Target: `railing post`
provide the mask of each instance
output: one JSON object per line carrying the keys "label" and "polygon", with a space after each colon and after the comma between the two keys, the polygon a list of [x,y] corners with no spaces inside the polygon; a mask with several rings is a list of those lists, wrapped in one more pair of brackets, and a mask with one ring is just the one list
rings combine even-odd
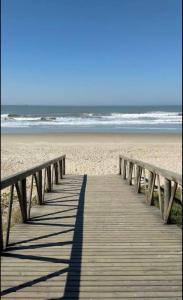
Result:
{"label": "railing post", "polygon": [[25,221],[27,220],[27,195],[26,182],[26,178],[22,180],[21,183],[22,196],[24,205],[24,209]]}
{"label": "railing post", "polygon": [[41,170],[39,171],[38,171],[36,175],[37,177],[37,185],[38,199],[38,204],[41,205],[43,204],[42,185],[42,170]]}
{"label": "railing post", "polygon": [[141,178],[142,168],[138,165],[136,165],[136,192],[139,193],[140,193]]}
{"label": "railing post", "polygon": [[24,179],[19,182],[18,182],[15,184],[17,192],[19,202],[22,216],[23,222],[26,222],[27,220],[27,201],[26,184],[26,178]]}
{"label": "railing post", "polygon": [[171,181],[166,178],[165,177],[164,184],[164,221],[166,221],[167,212],[168,208],[171,195]]}
{"label": "railing post", "polygon": [[10,233],[11,221],[12,210],[13,200],[14,188],[14,184],[13,186],[12,184],[10,193],[9,198],[9,204],[8,213],[7,228],[6,237],[5,246],[7,249],[7,247],[9,243],[9,237]]}
{"label": "railing post", "polygon": [[55,175],[55,184],[58,184],[59,183],[58,178],[58,165],[57,161],[54,165]]}
{"label": "railing post", "polygon": [[122,177],[125,181],[126,177],[126,168],[127,162],[124,158],[123,160],[123,176]]}
{"label": "railing post", "polygon": [[128,181],[129,185],[132,185],[132,179],[133,167],[133,163],[131,162],[129,162],[129,166],[128,175]]}
{"label": "railing post", "polygon": [[136,172],[136,166],[133,162],[132,175],[132,185],[136,186],[135,185],[135,184],[136,176],[135,178]]}
{"label": "railing post", "polygon": [[152,173],[151,188],[150,186],[149,195],[149,199],[148,200],[150,205],[154,205],[154,201],[153,197],[155,184],[156,178],[156,173]]}
{"label": "railing post", "polygon": [[51,166],[48,166],[47,169],[47,192],[51,192],[52,188],[51,179]]}
{"label": "railing post", "polygon": [[121,175],[121,165],[122,161],[121,157],[119,157],[119,175]]}
{"label": "railing post", "polygon": [[62,160],[59,160],[59,169],[60,179],[62,179],[63,178],[62,173],[63,170],[62,165]]}
{"label": "railing post", "polygon": [[63,157],[63,172],[62,172],[64,176],[65,174],[65,168],[66,170],[65,161],[65,157]]}
{"label": "railing post", "polygon": [[153,178],[153,174],[150,170],[149,172],[148,179],[148,189],[147,196],[147,200],[148,202],[150,197],[152,184]]}
{"label": "railing post", "polygon": [[54,178],[54,162],[51,166],[51,184],[53,190]]}

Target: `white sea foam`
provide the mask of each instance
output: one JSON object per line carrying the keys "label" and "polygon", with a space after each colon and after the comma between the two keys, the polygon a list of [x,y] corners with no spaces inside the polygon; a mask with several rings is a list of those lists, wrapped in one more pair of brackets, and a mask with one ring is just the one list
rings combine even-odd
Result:
{"label": "white sea foam", "polygon": [[8,116],[10,115],[6,114],[1,114],[1,121],[8,120],[9,117]]}
{"label": "white sea foam", "polygon": [[4,127],[18,128],[19,127],[29,127],[62,126],[107,126],[105,125],[112,126],[139,125],[157,125],[163,124],[167,125],[180,124],[182,123],[182,117],[179,113],[175,112],[170,112],[154,111],[156,112],[136,113],[113,113],[106,115],[97,114],[89,113],[84,113],[79,116],[61,116],[57,117],[53,116],[22,116],[7,114],[1,114],[1,126]]}

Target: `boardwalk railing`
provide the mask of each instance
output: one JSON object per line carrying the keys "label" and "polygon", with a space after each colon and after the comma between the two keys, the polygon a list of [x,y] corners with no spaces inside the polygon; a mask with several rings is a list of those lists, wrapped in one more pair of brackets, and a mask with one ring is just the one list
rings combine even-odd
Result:
{"label": "boardwalk railing", "polygon": [[[1,190],[9,187],[10,189],[8,205],[7,217],[6,222],[6,236],[3,240],[3,233],[2,208],[2,202],[1,207],[0,218],[1,216],[0,224],[1,228],[0,233],[0,245],[1,251],[8,246],[10,232],[12,211],[13,201],[15,197],[15,192],[16,192],[18,203],[19,201],[20,210],[23,223],[30,219],[30,215],[32,203],[33,195],[33,186],[35,183],[37,194],[37,201],[38,205],[44,205],[44,200],[45,192],[51,192],[54,184],[58,184],[59,178],[62,179],[65,174],[65,160],[66,156],[64,155],[34,167],[5,178],[1,180]],[[2,241],[5,240],[5,246]]]}
{"label": "boardwalk railing", "polygon": [[[132,159],[128,157],[123,156],[119,156],[119,173],[125,181],[126,179],[129,185],[134,185],[137,193],[139,193],[143,190],[146,196],[146,200],[150,205],[154,205],[154,193],[156,189],[158,197],[159,202],[159,206],[164,223],[169,223],[170,219],[171,212],[174,201],[178,201],[182,206],[182,193],[179,199],[177,195],[178,187],[182,190],[182,175],[163,169],[159,168],[155,166],[138,160]],[[161,183],[163,179],[163,185]]]}

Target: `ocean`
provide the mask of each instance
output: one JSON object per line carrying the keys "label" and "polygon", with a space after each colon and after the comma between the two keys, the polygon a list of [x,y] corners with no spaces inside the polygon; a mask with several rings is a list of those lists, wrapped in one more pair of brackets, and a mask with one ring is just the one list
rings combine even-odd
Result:
{"label": "ocean", "polygon": [[181,132],[182,117],[181,106],[46,106],[12,105],[2,105],[1,110],[1,127],[2,133],[30,133],[53,132],[106,132],[110,133],[131,132],[167,132],[176,133]]}

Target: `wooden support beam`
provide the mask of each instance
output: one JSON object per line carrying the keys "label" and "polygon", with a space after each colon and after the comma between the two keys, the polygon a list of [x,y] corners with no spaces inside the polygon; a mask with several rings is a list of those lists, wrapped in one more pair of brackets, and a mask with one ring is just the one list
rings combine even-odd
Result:
{"label": "wooden support beam", "polygon": [[134,164],[134,184],[136,190],[137,182],[137,166],[138,165]]}
{"label": "wooden support beam", "polygon": [[123,172],[122,176],[123,175],[122,177],[125,181],[126,177],[126,171],[127,161],[125,160],[123,160]]}
{"label": "wooden support beam", "polygon": [[21,180],[22,181],[16,183],[15,185],[18,197],[18,199],[20,206],[22,218],[23,222],[26,222],[27,220],[27,201],[26,184],[26,179],[25,179]]}
{"label": "wooden support beam", "polygon": [[54,164],[52,164],[51,167],[51,183],[53,189],[54,179]]}
{"label": "wooden support beam", "polygon": [[166,178],[164,180],[164,222],[166,222],[167,218],[167,213],[170,199],[171,195],[171,181]]}
{"label": "wooden support beam", "polygon": [[153,172],[149,171],[148,178],[148,194],[147,201],[149,201],[149,196],[151,192],[152,183],[153,177]]}
{"label": "wooden support beam", "polygon": [[132,181],[133,167],[133,163],[131,162],[129,162],[128,176],[128,181],[129,185],[132,185]]}
{"label": "wooden support beam", "polygon": [[59,160],[59,169],[60,179],[64,178],[63,177],[63,173],[62,175],[63,169],[62,164],[62,160]]}
{"label": "wooden support beam", "polygon": [[42,197],[43,201],[42,199],[43,203],[44,203],[44,199],[46,187],[47,180],[47,176],[46,173],[47,175],[46,169],[45,167],[44,171],[44,175],[43,186],[42,193]]}
{"label": "wooden support beam", "polygon": [[174,184],[173,188],[171,192],[171,196],[169,202],[167,210],[164,215],[164,223],[169,223],[171,210],[172,208],[175,197],[176,192],[177,188],[177,184],[178,185],[175,181]]}
{"label": "wooden support beam", "polygon": [[163,205],[161,193],[160,177],[158,174],[157,176],[157,182],[158,192],[159,206],[162,218],[163,218]]}
{"label": "wooden support beam", "polygon": [[154,203],[153,195],[154,193],[155,183],[156,179],[156,175],[154,172],[152,176],[151,185],[149,191],[149,196],[148,200],[150,205],[153,205]]}
{"label": "wooden support beam", "polygon": [[47,169],[47,192],[51,192],[52,188],[51,177],[51,166],[48,166]]}
{"label": "wooden support beam", "polygon": [[7,223],[6,238],[5,247],[8,247],[9,241],[10,230],[11,224],[12,207],[13,203],[14,187],[14,186],[13,184],[11,187],[9,199],[8,214],[7,219]]}
{"label": "wooden support beam", "polygon": [[146,194],[147,186],[146,177],[145,168],[142,168],[142,172],[143,178],[144,190]]}
{"label": "wooden support beam", "polygon": [[119,175],[121,175],[121,165],[122,161],[121,157],[119,157]]}
{"label": "wooden support beam", "polygon": [[42,188],[42,182],[43,184],[42,179],[42,170],[38,171],[38,176],[37,174],[38,178],[38,182],[39,194],[39,202],[38,200],[39,205],[42,205],[43,203],[43,199],[42,195],[43,197]]}
{"label": "wooden support beam", "polygon": [[59,183],[58,178],[58,165],[57,161],[54,165],[55,177],[55,184],[58,184]]}
{"label": "wooden support beam", "polygon": [[141,183],[142,168],[141,167],[137,165],[136,174],[136,192],[139,193],[140,193]]}
{"label": "wooden support beam", "polygon": [[66,171],[65,158],[64,156],[63,158],[63,175],[65,175]]}
{"label": "wooden support beam", "polygon": [[34,176],[32,174],[31,179],[30,192],[29,196],[28,207],[28,219],[30,219],[30,214],[32,201],[32,197],[33,185]]}
{"label": "wooden support beam", "polygon": [[36,171],[35,178],[37,190],[37,196],[38,204],[41,205],[43,204],[42,191],[42,170],[37,172]]}

